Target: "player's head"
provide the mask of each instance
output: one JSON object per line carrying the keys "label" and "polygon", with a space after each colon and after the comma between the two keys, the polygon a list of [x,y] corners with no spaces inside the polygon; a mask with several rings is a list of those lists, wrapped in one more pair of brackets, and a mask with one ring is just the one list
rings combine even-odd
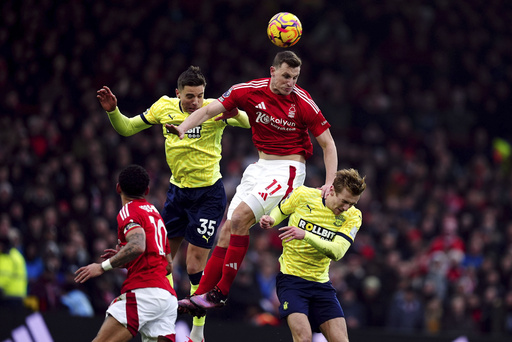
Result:
{"label": "player's head", "polygon": [[330,209],[337,215],[349,209],[357,203],[361,195],[366,188],[365,177],[360,176],[357,170],[350,168],[352,169],[344,169],[337,171],[336,176],[331,187],[327,198],[326,199],[326,206]]}
{"label": "player's head", "polygon": [[119,192],[130,198],[141,198],[145,196],[149,191],[149,187],[150,179],[148,174],[146,170],[142,167],[138,165],[129,165],[121,171],[118,177],[117,190]]}
{"label": "player's head", "polygon": [[270,88],[273,93],[281,95],[289,95],[297,82],[299,76],[302,63],[301,59],[293,52],[286,50],[276,54],[272,65],[270,68],[271,79]]}
{"label": "player's head", "polygon": [[178,77],[176,93],[176,97],[180,99],[182,111],[191,113],[202,107],[203,103],[206,80],[199,67],[195,66],[191,66]]}

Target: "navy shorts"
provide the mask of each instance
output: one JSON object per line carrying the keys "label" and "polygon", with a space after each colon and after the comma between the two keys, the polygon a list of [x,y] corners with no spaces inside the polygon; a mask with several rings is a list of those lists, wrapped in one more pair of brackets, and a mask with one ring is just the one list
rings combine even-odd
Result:
{"label": "navy shorts", "polygon": [[284,318],[293,313],[304,313],[308,318],[313,332],[320,332],[319,326],[328,320],[340,317],[344,317],[344,313],[336,296],[336,292],[331,282],[321,283],[306,280],[296,276],[284,274],[280,272],[276,278],[276,290],[280,302],[279,311],[280,317]]}
{"label": "navy shorts", "polygon": [[216,232],[223,218],[227,204],[227,200],[224,187],[221,178],[216,183],[211,186],[198,188],[180,188],[171,183],[167,193],[167,198],[162,211],[162,215],[168,234],[168,238],[180,237],[184,237],[186,241],[196,246],[211,249],[214,243]]}

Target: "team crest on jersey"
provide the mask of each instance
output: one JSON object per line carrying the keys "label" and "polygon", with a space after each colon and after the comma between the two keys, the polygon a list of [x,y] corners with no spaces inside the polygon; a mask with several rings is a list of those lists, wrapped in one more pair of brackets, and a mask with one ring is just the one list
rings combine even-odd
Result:
{"label": "team crest on jersey", "polygon": [[334,225],[338,227],[341,227],[346,220],[344,216],[343,215],[339,215],[335,217]]}
{"label": "team crest on jersey", "polygon": [[324,240],[331,241],[335,238],[336,233],[320,226],[314,224],[303,219],[300,219],[297,226],[300,228],[310,232],[318,236]]}
{"label": "team crest on jersey", "polygon": [[294,118],[296,113],[296,111],[295,104],[291,104],[291,107],[289,108],[288,117],[290,118]]}
{"label": "team crest on jersey", "polygon": [[185,134],[186,134],[188,138],[192,139],[196,139],[201,137],[201,131],[202,127],[201,126],[197,126],[197,127],[192,128],[188,130]]}

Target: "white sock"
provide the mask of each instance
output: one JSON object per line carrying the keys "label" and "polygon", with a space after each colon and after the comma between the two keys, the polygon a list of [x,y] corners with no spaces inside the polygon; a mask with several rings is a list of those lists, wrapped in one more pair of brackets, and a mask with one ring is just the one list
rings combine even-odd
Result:
{"label": "white sock", "polygon": [[193,325],[190,333],[190,339],[194,342],[200,342],[204,341],[204,325],[199,326]]}

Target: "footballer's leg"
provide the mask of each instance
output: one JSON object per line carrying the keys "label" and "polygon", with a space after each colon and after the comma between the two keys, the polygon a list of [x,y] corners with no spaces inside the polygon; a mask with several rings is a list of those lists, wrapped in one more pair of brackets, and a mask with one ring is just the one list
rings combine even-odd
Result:
{"label": "footballer's leg", "polygon": [[[187,270],[191,286],[190,293],[192,296],[196,291],[198,287],[209,255],[210,249],[199,247],[192,244],[188,245],[186,260]],[[193,315],[192,329],[191,330],[189,339],[194,342],[200,342],[204,340],[205,312],[198,308],[198,310],[189,308],[189,312]]]}
{"label": "footballer's leg", "polygon": [[204,294],[214,288],[221,278],[222,274],[222,269],[224,265],[224,260],[229,243],[231,232],[231,221],[226,219],[220,230],[216,247],[213,249],[212,254],[205,267],[204,272],[199,285],[195,292],[198,295]]}
{"label": "footballer's leg", "polygon": [[123,325],[113,317],[108,314],[93,342],[121,342],[130,341],[133,337],[129,330]]}
{"label": "footballer's leg", "polygon": [[289,326],[292,336],[294,342],[312,341],[312,332],[310,324],[306,315],[302,313],[295,312],[287,316],[287,322]]}
{"label": "footballer's leg", "polygon": [[325,322],[320,325],[320,330],[327,340],[329,342],[349,342],[346,323],[345,318],[341,317],[337,317],[329,320]]}

